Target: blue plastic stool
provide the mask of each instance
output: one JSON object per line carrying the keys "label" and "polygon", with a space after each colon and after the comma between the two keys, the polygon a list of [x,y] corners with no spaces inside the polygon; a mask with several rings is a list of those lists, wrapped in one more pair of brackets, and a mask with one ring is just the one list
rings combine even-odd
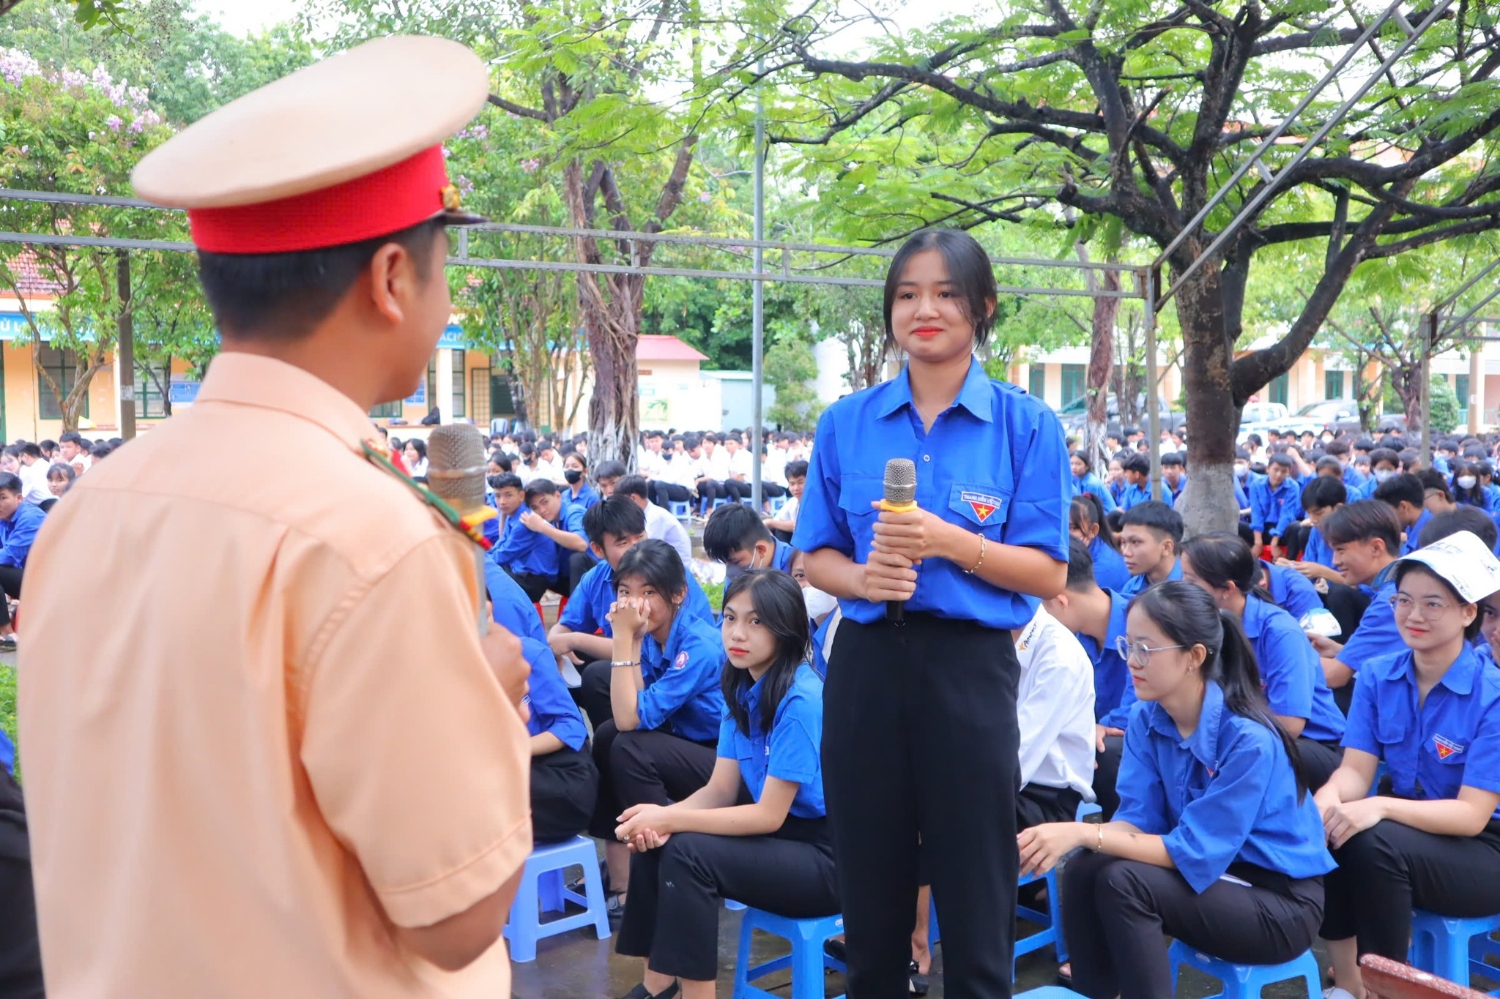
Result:
{"label": "blue plastic stool", "polygon": [[[823,945],[825,941],[844,932],[842,915],[810,919],[793,919],[747,907],[742,922],[732,995],[733,999],[786,999],[785,995],[780,995],[752,986],[750,982],[769,974],[790,968],[792,972],[791,999],[824,999],[824,969],[843,971],[843,965],[824,954]],[[749,966],[753,933],[757,929],[781,937],[791,942],[791,953],[754,967]]]}
{"label": "blue plastic stool", "polygon": [[769,511],[773,516],[779,514],[782,509],[786,504],[788,497],[784,495],[783,496],[773,497],[768,499]]}
{"label": "blue plastic stool", "polygon": [[[1055,868],[1045,875],[1026,877],[1018,881],[1018,888],[1043,880],[1047,887],[1048,913],[1017,904],[1017,916],[1042,926],[1042,930],[1015,940],[1013,955],[1013,983],[1015,975],[1015,962],[1019,957],[1051,944],[1054,948],[1059,964],[1068,960],[1061,938],[1060,896]],[[940,943],[941,935],[934,899],[930,904],[928,936],[929,947]]]}
{"label": "blue plastic stool", "polygon": [[754,505],[753,501],[751,497],[742,497],[740,501],[743,505],[753,507]]}
{"label": "blue plastic stool", "polygon": [[688,502],[684,501],[668,501],[668,510],[676,519],[685,524],[689,522],[690,518],[690,508]]}
{"label": "blue plastic stool", "polygon": [[1321,971],[1311,950],[1290,961],[1279,965],[1240,965],[1227,962],[1193,949],[1180,941],[1174,941],[1169,950],[1173,984],[1175,993],[1180,966],[1187,964],[1222,982],[1223,990],[1215,999],[1258,999],[1265,987],[1274,983],[1297,978],[1305,979],[1308,996],[1312,999],[1320,999],[1322,994]]}
{"label": "blue plastic stool", "polygon": [[1500,929],[1500,915],[1476,918],[1447,917],[1420,910],[1414,910],[1409,960],[1412,966],[1463,986],[1468,987],[1473,972],[1492,979],[1500,976],[1500,969],[1484,963],[1485,955],[1500,955],[1500,943],[1491,939],[1490,934]]}
{"label": "blue plastic stool", "polygon": [[1020,994],[1014,999],[1086,999],[1081,995],[1061,986],[1047,986]]}
{"label": "blue plastic stool", "polygon": [[[610,933],[605,896],[599,870],[598,856],[592,840],[580,836],[565,842],[537,845],[526,861],[522,879],[503,934],[510,943],[510,957],[518,963],[535,960],[537,940],[592,924],[599,939],[607,939]],[[574,866],[582,866],[586,895],[580,895],[565,888],[563,870]],[[584,907],[585,911],[542,923],[540,913],[564,911],[566,901]]]}
{"label": "blue plastic stool", "polygon": [[710,507],[710,512],[730,502],[727,498],[720,497],[713,500]]}

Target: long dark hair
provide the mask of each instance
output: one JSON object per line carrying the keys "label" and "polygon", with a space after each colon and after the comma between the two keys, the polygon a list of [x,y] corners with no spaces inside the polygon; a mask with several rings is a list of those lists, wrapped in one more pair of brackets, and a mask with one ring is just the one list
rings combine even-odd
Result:
{"label": "long dark hair", "polygon": [[[1452,491],[1457,502],[1475,506],[1484,507],[1485,499],[1482,486],[1478,482],[1480,471],[1477,462],[1460,462],[1453,471],[1452,480]],[[1473,475],[1476,480],[1476,484],[1468,489],[1461,488],[1457,483],[1458,477],[1466,472]]]}
{"label": "long dark hair", "polygon": [[673,606],[673,598],[685,594],[687,586],[685,569],[680,556],[667,542],[656,539],[646,539],[636,544],[623,555],[615,574],[617,590],[629,577],[638,577],[665,597],[674,614],[673,623],[681,605]]}
{"label": "long dark hair", "polygon": [[1231,585],[1243,595],[1254,595],[1268,602],[1275,602],[1261,583],[1262,562],[1253,555],[1249,546],[1238,535],[1225,532],[1211,532],[1195,536],[1184,543],[1181,553],[1190,561],[1194,574],[1219,590]]}
{"label": "long dark hair", "polygon": [[1193,583],[1179,580],[1161,583],[1144,591],[1131,602],[1131,609],[1138,607],[1161,629],[1170,642],[1188,647],[1203,645],[1208,652],[1202,667],[1205,681],[1216,681],[1222,689],[1225,706],[1235,714],[1264,725],[1279,736],[1295,774],[1300,802],[1309,788],[1307,773],[1295,741],[1277,721],[1265,696],[1254,653],[1235,615],[1220,610],[1207,592]]}
{"label": "long dark hair", "polygon": [[912,256],[930,249],[936,249],[942,257],[957,297],[964,307],[967,319],[974,327],[975,346],[984,346],[993,326],[993,316],[990,303],[998,297],[992,263],[983,247],[968,233],[955,229],[931,228],[916,232],[899,248],[890,263],[884,286],[884,315],[886,340],[888,344],[894,341],[891,318],[898,285]]}
{"label": "long dark hair", "polygon": [[1083,493],[1072,498],[1069,514],[1070,527],[1082,531],[1085,525],[1091,525],[1097,529],[1097,536],[1107,547],[1118,551],[1118,545],[1112,532],[1108,527],[1101,500],[1092,493]]}
{"label": "long dark hair", "polygon": [[[797,669],[807,659],[810,643],[809,621],[801,588],[789,574],[775,569],[755,569],[739,574],[729,585],[724,595],[723,606],[743,591],[749,590],[752,606],[761,623],[776,638],[776,654],[761,679],[762,691],[759,701],[759,729],[764,734],[771,732],[779,705],[793,683]],[[740,698],[753,684],[748,670],[734,667],[726,658],[721,677],[722,694],[729,713],[739,731],[746,736],[751,735],[751,720]]]}

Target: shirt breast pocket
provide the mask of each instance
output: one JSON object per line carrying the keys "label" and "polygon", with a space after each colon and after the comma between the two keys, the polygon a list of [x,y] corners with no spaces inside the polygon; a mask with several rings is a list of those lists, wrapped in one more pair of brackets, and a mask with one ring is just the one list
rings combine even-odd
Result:
{"label": "shirt breast pocket", "polygon": [[864,474],[846,473],[840,478],[838,503],[855,546],[854,557],[856,562],[865,562],[873,543],[874,527],[879,512],[872,504],[883,499],[884,495],[883,479]]}
{"label": "shirt breast pocket", "polygon": [[948,506],[950,513],[956,515],[957,522],[971,529],[984,534],[991,540],[998,541],[1009,514],[1014,490],[1012,486],[988,483],[956,482],[951,486]]}

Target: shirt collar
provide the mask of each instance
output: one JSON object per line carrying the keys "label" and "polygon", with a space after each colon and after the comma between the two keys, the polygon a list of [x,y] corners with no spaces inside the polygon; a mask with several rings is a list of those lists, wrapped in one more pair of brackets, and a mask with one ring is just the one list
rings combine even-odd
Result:
{"label": "shirt collar", "polygon": [[[960,406],[977,418],[988,423],[993,423],[992,398],[990,393],[989,378],[977,359],[971,357],[971,362],[963,384],[954,402],[954,406]],[[909,365],[896,378],[884,384],[884,394],[876,411],[876,418],[884,418],[897,412],[904,406],[911,406],[913,402],[909,378]]]}
{"label": "shirt collar", "polygon": [[1264,600],[1250,593],[1246,598],[1246,602],[1242,622],[1243,630],[1247,638],[1256,638],[1261,634],[1266,619],[1270,613],[1270,606]]}
{"label": "shirt collar", "polygon": [[381,438],[368,416],[350,399],[331,385],[309,372],[277,359],[247,353],[230,351],[220,354],[211,362],[197,397],[197,403],[226,403],[278,410],[319,426],[356,451],[362,442],[380,443]]}
{"label": "shirt collar", "polygon": [[1208,681],[1205,685],[1205,691],[1198,725],[1192,734],[1185,739],[1180,734],[1174,721],[1168,713],[1158,704],[1152,712],[1151,727],[1187,750],[1213,774],[1219,769],[1218,749],[1219,733],[1224,707],[1223,690],[1216,681]]}
{"label": "shirt collar", "polygon": [[1472,692],[1474,681],[1481,664],[1472,647],[1465,643],[1459,655],[1443,676],[1440,683],[1456,694],[1467,695]]}
{"label": "shirt collar", "polygon": [[1115,652],[1116,639],[1126,634],[1128,610],[1130,599],[1113,591],[1109,591],[1111,599],[1111,609],[1109,623],[1106,637],[1107,651]]}

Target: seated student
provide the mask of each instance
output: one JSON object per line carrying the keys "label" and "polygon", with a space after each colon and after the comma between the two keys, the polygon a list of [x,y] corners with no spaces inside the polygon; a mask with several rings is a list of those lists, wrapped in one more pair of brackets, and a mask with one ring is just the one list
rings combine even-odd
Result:
{"label": "seated student", "polygon": [[613,460],[607,460],[599,463],[595,471],[595,479],[597,490],[601,500],[610,498],[613,494],[618,483],[626,474],[625,466],[621,462]]}
{"label": "seated student", "polygon": [[1165,581],[1181,579],[1181,569],[1177,559],[1177,548],[1184,532],[1182,516],[1166,504],[1158,501],[1146,501],[1126,510],[1121,520],[1119,535],[1120,550],[1131,576],[1119,592],[1126,596],[1133,596],[1151,585]]}
{"label": "seated student", "polygon": [[690,565],[692,560],[692,545],[691,538],[681,522],[662,506],[648,501],[649,486],[646,480],[638,475],[629,475],[619,480],[615,492],[632,500],[644,512],[647,537],[667,542],[678,554],[685,566]]}
{"label": "seated student", "polygon": [[1294,561],[1283,557],[1276,560],[1276,564],[1294,569],[1310,579],[1322,579],[1341,583],[1342,578],[1333,567],[1332,549],[1318,528],[1324,516],[1343,505],[1348,500],[1348,489],[1344,482],[1322,475],[1315,477],[1302,488],[1301,501],[1308,523],[1308,530],[1300,561]]}
{"label": "seated student", "polygon": [[[489,557],[510,574],[534,603],[542,600],[547,590],[566,587],[566,580],[559,582],[559,563],[558,546],[554,539],[540,530],[540,519],[524,505],[525,492],[510,481],[516,476],[500,476],[501,487],[496,491],[503,519],[500,542],[491,550]],[[506,509],[512,492],[519,494],[522,502],[517,505],[514,515],[508,515]],[[546,479],[533,479],[531,485],[550,481]],[[538,529],[528,526],[527,519],[538,524]]]}
{"label": "seated student", "polygon": [[[1148,455],[1136,451],[1124,458],[1121,463],[1126,485],[1118,500],[1119,508],[1126,511],[1141,503],[1152,501],[1150,478],[1150,460]],[[1170,508],[1172,500],[1169,490],[1162,489],[1162,501]]]}
{"label": "seated student", "polygon": [[[525,510],[520,514],[521,526],[551,540],[556,547],[555,558],[558,569],[555,580],[547,587],[567,597],[587,570],[592,567],[583,521],[587,509],[581,504],[565,503],[555,483],[548,479],[536,479],[527,485],[524,494]],[[579,564],[574,564],[574,556],[578,557]]]}
{"label": "seated student", "polygon": [[1014,633],[1020,669],[1017,698],[1021,787],[1016,801],[1018,829],[1049,822],[1071,821],[1075,816],[1080,802],[1095,800],[1092,784],[1094,761],[1094,676],[1091,658],[1070,630],[1040,606],[1029,623]]}
{"label": "seated student", "polygon": [[1274,533],[1278,540],[1279,553],[1276,562],[1284,559],[1299,560],[1303,558],[1310,526],[1301,496],[1308,486],[1321,479],[1331,479],[1342,484],[1342,466],[1337,459],[1331,456],[1325,456],[1317,459],[1314,466],[1316,474],[1301,482],[1294,491],[1294,495],[1283,507],[1281,516]]}
{"label": "seated student", "polygon": [[826,677],[827,668],[826,652],[831,649],[833,638],[841,616],[837,599],[831,594],[812,586],[806,575],[806,553],[794,550],[790,573],[801,589],[808,613],[812,642],[811,665],[820,678]]}
{"label": "seated student", "polygon": [[1293,740],[1276,724],[1262,693],[1254,658],[1234,617],[1219,612],[1206,592],[1188,582],[1168,582],[1146,591],[1130,605],[1128,633],[1131,674],[1142,702],[1132,714],[1119,776],[1122,804],[1109,824],[1063,823],[1033,827],[1018,834],[1021,872],[1047,871],[1074,849],[1061,878],[1063,930],[1072,959],[1072,988],[1091,999],[1161,999],[1174,993],[1164,933],[1198,950],[1240,963],[1273,964],[1291,960],[1309,949],[1322,916],[1322,878],[1333,866]]}
{"label": "seated student", "polygon": [[1320,528],[1334,550],[1336,567],[1342,572],[1346,584],[1356,587],[1371,586],[1375,591],[1355,630],[1342,645],[1324,636],[1309,634],[1309,640],[1320,655],[1326,681],[1341,709],[1347,713],[1352,693],[1351,680],[1365,662],[1391,654],[1400,641],[1389,600],[1394,595],[1395,583],[1383,576],[1384,570],[1395,560],[1400,544],[1400,527],[1393,508],[1378,500],[1362,500],[1344,505],[1324,519]]}
{"label": "seated student", "polygon": [[1459,504],[1474,506],[1485,511],[1490,510],[1489,499],[1481,487],[1478,473],[1477,462],[1460,461],[1455,463],[1451,479],[1453,500]]}
{"label": "seated student", "polygon": [[486,558],[484,567],[487,592],[491,606],[493,620],[519,638],[533,638],[546,643],[546,635],[541,617],[527,595],[510,575],[492,560]]}
{"label": "seated student", "polygon": [[43,999],[44,989],[30,855],[29,838],[21,789],[13,778],[14,748],[4,731],[0,731],[0,989],[5,996],[17,999]]}
{"label": "seated student", "polygon": [[495,524],[497,528],[488,557],[495,560],[497,548],[506,541],[520,524],[520,515],[524,508],[524,486],[519,476],[513,473],[488,476],[486,481],[499,517],[486,522]]}
{"label": "seated student", "polygon": [[1285,506],[1300,489],[1294,474],[1294,461],[1286,452],[1277,452],[1268,458],[1265,479],[1255,482],[1250,489],[1251,509],[1250,525],[1255,536],[1254,547],[1258,556],[1264,548],[1269,548],[1273,559],[1279,555],[1276,532]]}
{"label": "seated student", "polygon": [[1203,587],[1221,609],[1235,616],[1254,651],[1266,699],[1280,726],[1297,742],[1310,788],[1319,788],[1339,765],[1344,719],[1326,683],[1319,659],[1294,616],[1268,599],[1257,583],[1260,565],[1239,537],[1225,533],[1209,533],[1196,536],[1184,544],[1182,558],[1184,579]]}
{"label": "seated student", "polygon": [[1382,445],[1372,450],[1369,456],[1371,471],[1358,496],[1351,494],[1351,498],[1372,498],[1376,488],[1400,472],[1401,464],[1399,453],[1395,449]]}
{"label": "seated student", "polygon": [[822,683],[804,660],[809,638],[803,600],[794,581],[780,571],[749,571],[731,581],[726,591],[720,650],[714,661],[716,680],[720,675],[725,709],[711,775],[700,790],[676,803],[656,802],[634,805],[620,814],[615,836],[632,849],[629,902],[616,944],[618,954],[646,957],[644,979],[624,999],[662,999],[680,994],[685,999],[713,999],[718,971],[718,920],[724,898],[791,918],[823,917],[840,911],[832,846],[827,828],[821,775]]}
{"label": "seated student", "polygon": [[[1326,881],[1326,908],[1321,935],[1328,941],[1338,999],[1365,995],[1357,958],[1367,953],[1406,961],[1414,907],[1452,917],[1476,917],[1500,912],[1500,671],[1483,666],[1469,644],[1481,628],[1477,600],[1484,598],[1500,565],[1475,535],[1460,533],[1396,562],[1395,614],[1403,644],[1395,654],[1369,661],[1361,672],[1345,730],[1343,764],[1315,797],[1339,868]],[[1386,762],[1389,784],[1372,797],[1378,763]]]}
{"label": "seated student", "polygon": [[756,568],[774,568],[784,572],[790,571],[794,550],[792,546],[773,537],[758,514],[743,504],[728,504],[713,511],[705,524],[702,541],[705,552],[709,558],[724,563],[731,578],[741,571]]}
{"label": "seated student", "polygon": [[1185,460],[1183,454],[1176,452],[1167,452],[1160,457],[1164,493],[1170,493],[1169,503],[1175,508],[1187,484],[1188,478],[1185,472]]}
{"label": "seated student", "polygon": [[1267,563],[1256,559],[1257,574],[1256,585],[1262,587],[1270,596],[1271,602],[1285,610],[1298,622],[1310,611],[1324,608],[1323,600],[1311,581],[1290,567]]}
{"label": "seated student", "polygon": [[566,485],[562,495],[565,503],[571,506],[582,506],[585,510],[600,501],[599,493],[588,483],[587,458],[575,450],[569,450],[563,454],[563,473]]}
{"label": "seated student", "polygon": [[[546,638],[556,655],[575,665],[593,664],[607,679],[613,632],[608,620],[608,614],[617,596],[615,572],[624,554],[645,538],[645,515],[633,498],[618,496],[600,502],[584,514],[584,527],[590,541],[591,552],[601,561],[583,577]],[[715,624],[716,617],[701,586],[689,573],[686,578],[688,594],[683,611]]]}
{"label": "seated student", "polygon": [[1105,528],[1104,515],[1098,498],[1089,494],[1074,496],[1069,512],[1070,534],[1087,545],[1096,579],[1100,587],[1110,590],[1121,590],[1129,580],[1130,574],[1111,534]]}
{"label": "seated student", "polygon": [[808,468],[808,462],[800,459],[794,459],[787,462],[785,469],[789,499],[784,503],[779,512],[766,520],[765,525],[778,540],[789,543],[796,521],[802,495],[805,487]]}
{"label": "seated student", "polygon": [[[715,623],[685,609],[689,580],[680,558],[665,542],[646,538],[621,555],[615,575],[618,595],[608,619],[613,633],[610,661],[593,663],[584,671],[578,698],[594,729],[593,756],[601,778],[589,835],[604,840],[611,885],[610,910],[617,917],[624,900],[620,886],[628,883],[628,852],[613,834],[619,814],[631,805],[682,800],[704,785],[713,769],[713,741],[724,706],[718,683],[722,649]],[[609,502],[630,502],[618,496]]]}
{"label": "seated student", "polygon": [[1485,508],[1492,513],[1500,512],[1500,485],[1494,484],[1494,469],[1492,463],[1485,459],[1479,459],[1472,463],[1479,478],[1479,487],[1485,498]]}
{"label": "seated student", "polygon": [[1099,587],[1088,551],[1075,537],[1070,540],[1067,578],[1063,592],[1042,603],[1049,614],[1074,634],[1092,663],[1095,717],[1094,748],[1096,755],[1092,786],[1106,820],[1120,804],[1115,788],[1124,727],[1135,699],[1130,686],[1129,670],[1117,647],[1125,632],[1128,598]]}
{"label": "seated student", "polygon": [[1398,555],[1404,555],[1416,550],[1418,538],[1422,529],[1430,519],[1431,515],[1425,508],[1426,491],[1420,479],[1413,473],[1407,472],[1392,477],[1378,486],[1372,495],[1373,499],[1384,502],[1395,511],[1405,537]]}
{"label": "seated student", "polygon": [[70,465],[58,463],[51,466],[47,472],[47,485],[52,497],[39,504],[44,512],[49,512],[56,502],[70,490],[76,479],[76,474]]}
{"label": "seated student", "polygon": [[530,667],[529,690],[524,701],[531,711],[527,723],[532,761],[530,790],[532,811],[533,839],[538,843],[556,842],[577,836],[587,830],[597,797],[598,770],[587,749],[588,733],[584,719],[556,667],[556,661],[546,643],[528,636],[521,638],[522,651]]}
{"label": "seated student", "polygon": [[1424,469],[1415,473],[1424,490],[1423,507],[1428,514],[1435,516],[1455,510],[1458,505],[1445,477],[1434,469]]}
{"label": "seated student", "polygon": [[1070,487],[1075,498],[1085,494],[1092,494],[1098,498],[1105,513],[1115,509],[1118,505],[1109,487],[1092,472],[1087,455],[1080,451],[1073,451],[1069,457],[1071,474]]}
{"label": "seated student", "polygon": [[24,571],[33,543],[46,515],[39,506],[25,501],[21,479],[13,473],[2,473],[0,477],[0,589],[4,590],[0,598],[0,651],[16,650],[17,642],[6,597],[20,599]]}
{"label": "seated student", "polygon": [[667,511],[671,502],[692,502],[694,498],[693,489],[696,483],[697,473],[693,460],[685,453],[673,450],[660,453],[661,460],[653,470],[649,482],[650,502]]}

